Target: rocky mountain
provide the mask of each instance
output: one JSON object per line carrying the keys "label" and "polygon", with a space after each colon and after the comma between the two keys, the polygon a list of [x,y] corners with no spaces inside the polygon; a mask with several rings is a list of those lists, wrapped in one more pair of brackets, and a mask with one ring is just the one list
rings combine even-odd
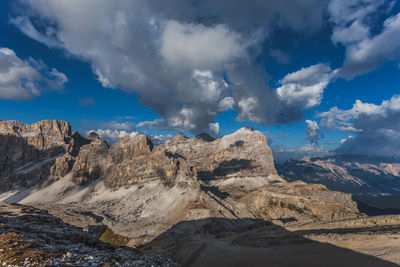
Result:
{"label": "rocky mountain", "polygon": [[282,164],[277,164],[277,168],[280,175],[292,181],[301,180],[310,183],[318,183],[326,185],[330,189],[354,194],[371,195],[389,195],[400,196],[400,160],[391,158],[373,156],[351,155],[334,155],[336,156],[318,157],[306,157],[300,160],[290,160]]}
{"label": "rocky mountain", "polygon": [[86,139],[82,137],[76,132],[71,132],[71,128],[70,124],[64,121],[54,121],[46,120],[35,123],[31,125],[27,124],[24,125],[16,121],[0,121],[0,191],[5,191],[37,185],[51,179],[57,179],[66,175],[72,168],[74,160],[82,145],[89,143]]}
{"label": "rocky mountain", "polygon": [[[270,258],[275,260],[270,266],[293,265],[295,258],[284,256],[283,252],[291,249],[298,252],[308,244],[310,250],[304,253],[303,266],[311,258],[321,262],[328,257],[332,258],[332,266],[352,266],[351,259],[357,258],[360,264],[371,262],[378,266],[391,266],[391,262],[400,263],[395,246],[399,245],[393,235],[400,218],[395,217],[390,220],[390,227],[379,228],[377,236],[389,244],[385,256],[378,260],[340,248],[322,245],[312,238],[320,238],[326,243],[342,244],[348,235],[342,235],[338,229],[356,224],[357,220],[368,218],[360,212],[349,194],[331,191],[323,185],[309,184],[299,181],[289,182],[278,175],[274,165],[272,153],[263,134],[250,128],[243,128],[231,134],[216,140],[204,133],[190,139],[180,133],[168,143],[156,146],[147,136],[141,134],[123,138],[111,146],[93,133],[86,139],[72,132],[68,122],[46,121],[31,125],[22,125],[14,121],[8,122],[0,121],[0,136],[5,143],[0,164],[2,168],[0,175],[6,186],[1,188],[0,200],[10,203],[18,203],[48,210],[50,214],[72,225],[90,231],[97,229],[105,241],[137,248],[146,253],[161,253],[186,266],[242,266],[247,262],[251,265],[258,265]],[[337,222],[335,231],[341,236],[333,241],[322,232],[301,232],[315,225],[333,221]],[[359,247],[360,254],[380,255],[384,252],[378,249],[369,251],[364,247]],[[237,255],[230,261],[224,262],[220,257],[229,255]],[[45,145],[40,147],[35,140],[41,138]],[[335,260],[338,255],[346,255],[344,260]],[[290,233],[289,228],[297,229],[297,234]],[[361,226],[367,228],[377,224],[372,223]],[[32,150],[34,156],[24,156]],[[264,254],[265,250],[279,254]],[[212,263],[204,258],[215,259]],[[367,235],[359,238],[366,241]],[[384,218],[378,222],[383,225]],[[279,250],[273,249],[278,244]]]}

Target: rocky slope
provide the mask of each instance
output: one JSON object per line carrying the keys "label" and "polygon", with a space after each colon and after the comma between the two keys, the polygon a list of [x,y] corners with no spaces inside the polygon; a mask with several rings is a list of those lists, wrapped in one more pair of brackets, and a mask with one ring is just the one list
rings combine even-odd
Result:
{"label": "rocky slope", "polygon": [[276,164],[280,175],[290,180],[301,180],[310,183],[318,183],[323,184],[332,190],[336,190],[355,194],[376,195],[400,195],[400,160],[390,158],[354,155],[337,155],[325,157],[307,157],[300,160],[290,160],[282,164]]}
{"label": "rocky slope", "polygon": [[10,266],[117,266],[177,266],[175,263],[168,259],[158,256],[150,256],[144,255],[138,251],[130,248],[113,246],[99,241],[95,235],[85,232],[81,229],[67,224],[49,214],[45,211],[25,206],[0,203],[0,264]]}
{"label": "rocky slope", "polygon": [[[260,225],[271,223],[278,226],[299,225],[336,220],[351,220],[364,217],[349,194],[331,191],[322,185],[311,185],[300,181],[289,182],[277,175],[271,151],[264,136],[250,128],[242,128],[236,132],[216,140],[205,134],[190,138],[180,134],[166,144],[155,146],[147,136],[139,134],[135,136],[123,138],[110,147],[94,133],[71,149],[69,140],[75,140],[70,130],[65,132],[64,143],[59,140],[59,146],[69,148],[59,154],[34,158],[34,162],[48,160],[49,164],[45,166],[47,172],[39,179],[36,172],[29,172],[32,181],[26,184],[20,183],[10,191],[3,190],[0,200],[31,205],[49,210],[51,214],[71,224],[88,229],[106,229],[107,236],[122,238],[125,244],[153,252],[163,251],[181,263],[188,264],[200,253],[203,243],[225,235],[231,236],[225,242],[234,242],[227,247],[234,250],[235,242],[230,238]],[[71,159],[66,176],[55,178],[53,169],[61,169],[66,164],[64,159]],[[7,167],[8,171],[1,174],[4,180],[11,180],[17,168]],[[16,151],[28,149],[25,141]],[[46,184],[34,185],[35,181],[49,180]],[[195,230],[195,240],[185,238]],[[26,134],[18,136],[19,140],[27,140]],[[239,254],[246,259],[246,249]],[[0,131],[0,135],[10,135],[5,131]],[[258,260],[266,259],[257,254]],[[15,124],[15,122],[0,122],[6,124]],[[173,230],[179,224],[179,231]],[[10,166],[2,161],[3,166]],[[186,248],[191,248],[190,254]]]}

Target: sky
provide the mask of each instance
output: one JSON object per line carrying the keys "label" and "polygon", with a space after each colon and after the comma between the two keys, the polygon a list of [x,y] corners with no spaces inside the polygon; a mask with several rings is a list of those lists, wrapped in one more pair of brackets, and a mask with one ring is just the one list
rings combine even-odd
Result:
{"label": "sky", "polygon": [[192,136],[204,131],[215,137],[229,134],[244,126],[249,126],[264,133],[277,158],[281,160],[309,155],[325,155],[336,153],[378,155],[400,157],[400,2],[390,0],[282,0],[278,2],[270,0],[233,1],[223,0],[170,0],[166,1],[146,0],[2,0],[0,4],[0,119],[31,123],[45,119],[68,120],[76,131],[85,134],[93,130],[112,143],[122,136],[146,133],[158,143],[165,142],[179,132]]}

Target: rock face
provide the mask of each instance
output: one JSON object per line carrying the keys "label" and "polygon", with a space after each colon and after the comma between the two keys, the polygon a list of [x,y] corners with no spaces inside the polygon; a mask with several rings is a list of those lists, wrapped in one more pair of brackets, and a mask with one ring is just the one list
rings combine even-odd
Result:
{"label": "rock face", "polygon": [[39,184],[50,177],[59,178],[63,177],[71,170],[73,163],[73,157],[76,156],[81,145],[88,142],[77,133],[71,133],[71,128],[70,124],[64,121],[57,121],[45,120],[30,125],[26,124],[24,125],[16,121],[0,121],[0,191],[4,191],[21,187],[27,187]]}
{"label": "rock face", "polygon": [[[133,183],[137,183],[143,180],[151,179],[157,176],[161,178],[162,175],[166,176],[165,170],[169,167],[168,164],[161,166],[162,162],[160,162],[158,167],[150,168],[151,161],[150,156],[152,155],[153,145],[152,141],[144,135],[137,135],[134,137],[125,137],[111,147],[108,157],[107,165],[108,171],[105,182],[107,186],[116,189],[122,186],[132,185]],[[173,174],[169,173],[170,177]]]}
{"label": "rock face", "polygon": [[105,185],[114,190],[124,186],[125,187],[135,184],[147,183],[153,180],[160,180],[165,184],[171,186],[175,184],[179,175],[185,173],[188,177],[192,177],[196,175],[193,169],[191,171],[183,160],[174,158],[159,147],[154,147],[152,141],[145,135],[139,134],[133,137],[125,137],[111,147],[108,154],[107,167],[107,172],[104,178]]}
{"label": "rock face", "polygon": [[172,260],[158,256],[150,256],[144,255],[133,249],[118,247],[107,244],[100,241],[93,235],[77,227],[71,226],[52,216],[45,211],[25,206],[0,203],[0,264],[10,266],[118,266],[177,266]]}
{"label": "rock face", "polygon": [[221,182],[230,183],[226,180],[232,181],[243,178],[243,180],[253,178],[253,183],[262,184],[267,184],[275,182],[285,182],[277,174],[275,167],[271,150],[268,146],[265,136],[259,132],[247,127],[244,127],[232,134],[228,135],[216,140],[205,134],[199,135],[194,138],[189,139],[180,134],[171,141],[160,147],[175,158],[180,158],[185,160],[189,165],[194,167],[197,171],[199,179],[209,182]]}
{"label": "rock face", "polygon": [[339,192],[332,192],[322,185],[311,185],[299,181],[291,183],[278,183],[262,187],[256,189],[245,193],[235,190],[230,191],[230,198],[233,198],[238,204],[235,206],[245,208],[251,217],[266,220],[298,221],[309,222],[316,220],[327,220],[363,217],[358,211],[356,203],[352,200],[351,195]]}
{"label": "rock face", "polygon": [[[120,188],[151,181],[155,179],[161,180],[166,184],[173,185],[182,173],[195,178],[214,183],[228,180],[233,183],[235,179],[240,179],[243,184],[257,186],[274,182],[283,182],[275,170],[271,151],[264,136],[260,133],[249,128],[243,128],[232,134],[216,140],[206,134],[202,134],[190,139],[180,134],[167,144],[154,147],[152,142],[147,136],[139,134],[133,137],[125,137],[111,147],[95,133],[91,133],[88,139],[83,138],[77,133],[71,133],[71,126],[65,121],[43,121],[30,125],[23,125],[15,121],[0,121],[0,137],[5,145],[1,147],[0,165],[1,169],[0,176],[3,180],[2,191],[20,187],[27,187],[38,184],[48,179],[60,179],[72,170],[74,182],[81,185],[102,178],[107,187],[116,190]],[[249,184],[248,179],[253,180]]]}
{"label": "rock face", "polygon": [[[90,145],[83,146],[74,167],[74,177],[77,177],[76,182],[93,180],[103,176],[106,187],[116,190],[120,188],[151,181],[155,179],[161,180],[170,185],[174,184],[180,172],[184,172],[191,177],[195,176],[204,181],[214,182],[232,179],[253,179],[257,186],[261,184],[268,184],[272,182],[283,182],[276,172],[271,151],[264,136],[260,133],[249,128],[243,128],[235,133],[216,140],[205,134],[202,134],[190,139],[181,134],[177,135],[172,141],[164,145],[154,146],[152,142],[147,136],[140,134],[133,137],[125,137],[119,140],[116,144],[112,145],[108,151],[104,145],[100,148],[99,140],[92,141]],[[87,180],[86,176],[91,178]]]}
{"label": "rock face", "polygon": [[75,183],[82,185],[95,180],[103,176],[106,172],[107,161],[107,157],[109,149],[107,142],[93,137],[92,133],[88,138],[92,138],[92,142],[81,147],[81,148],[73,166],[73,179]]}
{"label": "rock face", "polygon": [[336,155],[327,157],[307,157],[300,160],[291,160],[277,166],[280,175],[290,180],[301,180],[310,183],[318,183],[326,185],[330,189],[354,194],[373,195],[400,195],[400,160],[389,158],[368,156],[352,155]]}

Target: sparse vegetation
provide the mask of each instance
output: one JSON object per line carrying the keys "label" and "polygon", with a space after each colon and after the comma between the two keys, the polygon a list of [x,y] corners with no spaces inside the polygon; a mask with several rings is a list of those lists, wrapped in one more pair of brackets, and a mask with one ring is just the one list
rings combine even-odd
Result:
{"label": "sparse vegetation", "polygon": [[107,243],[118,246],[126,246],[129,240],[129,238],[123,236],[113,232],[111,229],[107,228],[105,232],[101,235],[100,240],[106,243]]}
{"label": "sparse vegetation", "polygon": [[31,243],[21,240],[20,236],[16,233],[11,232],[9,233],[4,233],[0,235],[0,260],[6,264],[19,265],[24,262],[28,258],[32,262],[39,262],[46,258],[50,258],[51,254],[42,251],[34,248],[34,247]]}

